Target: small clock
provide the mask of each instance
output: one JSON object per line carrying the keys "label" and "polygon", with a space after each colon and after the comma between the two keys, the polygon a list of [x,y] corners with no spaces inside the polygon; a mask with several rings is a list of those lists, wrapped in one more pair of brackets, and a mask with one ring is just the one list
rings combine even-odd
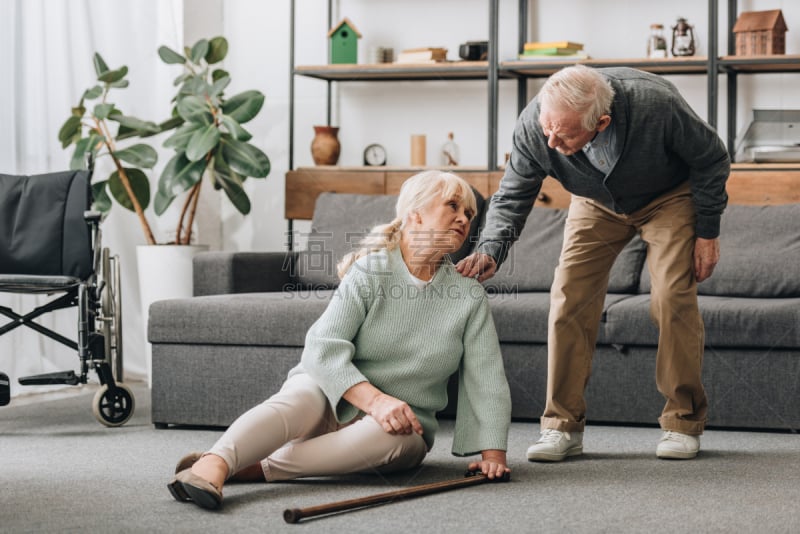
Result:
{"label": "small clock", "polygon": [[386,165],[387,157],[385,148],[379,144],[375,143],[369,145],[365,148],[363,157],[364,165],[371,166],[382,166]]}

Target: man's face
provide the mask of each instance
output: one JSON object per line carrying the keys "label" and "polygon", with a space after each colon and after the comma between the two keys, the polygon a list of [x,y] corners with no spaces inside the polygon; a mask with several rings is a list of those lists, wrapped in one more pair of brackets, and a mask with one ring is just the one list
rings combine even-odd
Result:
{"label": "man's face", "polygon": [[[581,115],[575,111],[548,106],[543,101],[540,108],[539,122],[544,134],[548,139],[548,146],[566,156],[570,156],[581,150],[588,142],[592,140],[598,131],[602,131],[609,123],[602,120],[597,129],[587,130],[581,125]],[[604,119],[609,117],[604,115]]]}

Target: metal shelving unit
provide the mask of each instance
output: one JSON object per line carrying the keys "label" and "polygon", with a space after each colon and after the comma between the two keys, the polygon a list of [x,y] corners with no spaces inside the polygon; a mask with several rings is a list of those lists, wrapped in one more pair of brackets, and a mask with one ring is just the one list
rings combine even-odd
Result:
{"label": "metal shelving unit", "polygon": [[[327,83],[327,125],[331,120],[331,96],[333,84],[360,81],[376,82],[485,80],[487,85],[488,113],[487,152],[486,171],[497,171],[498,133],[498,89],[500,80],[516,80],[518,112],[528,103],[527,79],[548,77],[558,70],[576,62],[548,61],[498,61],[498,22],[499,0],[488,0],[489,42],[487,61],[459,61],[430,65],[385,64],[367,65],[295,65],[295,0],[291,0],[290,17],[290,57],[289,170],[294,170],[294,81],[296,76],[317,79]],[[738,13],[737,0],[728,0],[728,39],[727,55],[718,56],[719,0],[707,0],[708,18],[707,56],[655,59],[590,59],[579,62],[594,67],[608,67],[627,66],[662,75],[705,75],[707,79],[707,120],[712,127],[717,128],[719,80],[721,74],[727,75],[727,145],[732,157],[735,150],[736,124],[737,76],[741,74],[800,72],[800,55],[740,57],[734,55],[735,36],[732,31]],[[522,51],[528,36],[529,0],[518,0],[518,50]],[[332,25],[332,0],[327,0],[328,28]],[[292,219],[288,223],[290,235],[292,230]]]}

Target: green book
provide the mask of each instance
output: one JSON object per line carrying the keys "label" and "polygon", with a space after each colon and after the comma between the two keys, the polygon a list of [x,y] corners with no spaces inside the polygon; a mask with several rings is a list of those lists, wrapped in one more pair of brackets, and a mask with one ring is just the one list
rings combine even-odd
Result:
{"label": "green book", "polygon": [[551,48],[528,49],[524,50],[523,55],[570,55],[576,53],[576,49],[570,48],[551,47]]}

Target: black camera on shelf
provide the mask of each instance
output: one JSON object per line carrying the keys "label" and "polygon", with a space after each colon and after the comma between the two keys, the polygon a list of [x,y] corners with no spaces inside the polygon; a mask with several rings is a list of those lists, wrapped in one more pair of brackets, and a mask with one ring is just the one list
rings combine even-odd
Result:
{"label": "black camera on shelf", "polygon": [[459,57],[464,60],[471,61],[486,60],[488,53],[488,41],[469,41],[459,46]]}

